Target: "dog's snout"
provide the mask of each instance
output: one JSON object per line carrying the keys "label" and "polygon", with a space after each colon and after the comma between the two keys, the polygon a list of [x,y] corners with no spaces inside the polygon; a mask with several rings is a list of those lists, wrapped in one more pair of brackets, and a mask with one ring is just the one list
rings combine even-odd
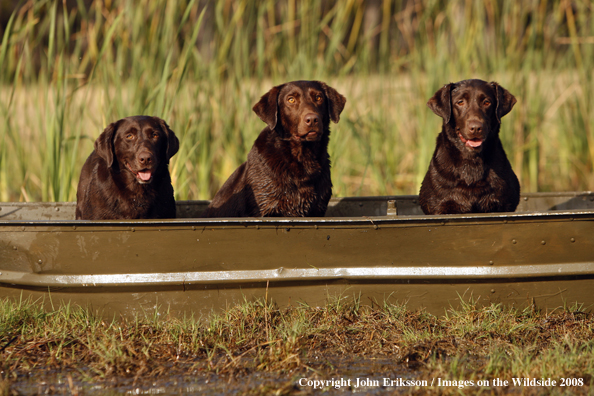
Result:
{"label": "dog's snout", "polygon": [[484,127],[483,123],[477,120],[469,120],[467,124],[467,128],[470,135],[477,136],[481,135],[483,133],[483,129]]}
{"label": "dog's snout", "polygon": [[318,115],[314,113],[309,113],[305,115],[304,120],[305,124],[308,126],[318,126],[320,123],[320,119]]}
{"label": "dog's snout", "polygon": [[144,166],[151,166],[154,161],[153,155],[149,152],[148,151],[144,151],[144,152],[139,153],[138,158],[139,163],[143,165]]}

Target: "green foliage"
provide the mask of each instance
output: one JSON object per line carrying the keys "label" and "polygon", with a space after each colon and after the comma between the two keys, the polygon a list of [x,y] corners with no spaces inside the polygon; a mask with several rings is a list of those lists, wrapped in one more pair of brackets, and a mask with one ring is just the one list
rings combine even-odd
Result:
{"label": "green foliage", "polygon": [[6,21],[0,43],[0,201],[74,200],[80,169],[100,132],[111,122],[128,115],[147,114],[163,117],[180,138],[181,148],[170,164],[177,199],[209,199],[243,160],[263,125],[250,108],[271,86],[295,79],[321,79],[338,89],[349,100],[338,124],[333,126],[330,147],[335,195],[416,194],[428,164],[441,121],[424,105],[440,85],[470,77],[498,81],[518,98],[518,104],[503,120],[501,135],[510,160],[521,181],[523,191],[590,190],[594,181],[594,42],[593,1],[490,1],[463,2],[382,0],[375,11],[370,3],[359,0],[317,2],[313,0],[260,1],[234,0],[203,2],[196,0],[93,1],[88,9],[81,0],[75,8],[65,8],[60,0],[28,1]]}

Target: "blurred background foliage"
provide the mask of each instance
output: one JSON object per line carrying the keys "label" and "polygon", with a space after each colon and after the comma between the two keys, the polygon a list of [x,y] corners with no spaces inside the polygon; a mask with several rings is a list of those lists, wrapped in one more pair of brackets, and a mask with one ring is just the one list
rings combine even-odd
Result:
{"label": "blurred background foliage", "polygon": [[244,158],[264,125],[250,108],[273,85],[296,79],[322,79],[348,97],[340,122],[333,126],[330,147],[334,196],[416,194],[429,162],[441,122],[424,104],[441,85],[469,78],[498,81],[519,99],[513,111],[503,119],[501,137],[524,192],[592,189],[594,175],[594,1],[544,0],[513,1],[509,0],[323,0],[222,0],[218,1],[178,0],[46,0],[32,1],[0,0],[0,201],[74,201],[80,169],[100,132],[111,122],[128,115],[145,114],[164,118],[180,138],[181,148],[170,164],[177,199],[209,199]]}

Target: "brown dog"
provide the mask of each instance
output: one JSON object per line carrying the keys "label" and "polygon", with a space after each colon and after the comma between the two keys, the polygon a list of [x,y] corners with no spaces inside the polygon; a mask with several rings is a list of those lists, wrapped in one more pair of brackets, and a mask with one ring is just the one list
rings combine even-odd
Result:
{"label": "brown dog", "polygon": [[337,123],[346,101],[336,90],[319,81],[294,81],[274,87],[253,107],[254,112],[268,125],[260,134],[248,155],[247,159],[229,178],[217,193],[205,212],[204,217],[247,217],[276,216],[291,217],[324,216],[331,193],[330,159],[327,150],[330,132],[329,127],[330,120]]}
{"label": "brown dog", "polygon": [[419,202],[424,214],[446,214],[504,212],[514,212],[519,202],[520,185],[503,149],[499,136],[501,118],[510,112],[516,101],[515,97],[495,82],[490,83],[480,80],[466,80],[456,83],[449,83],[442,88],[426,103],[433,112],[443,118],[443,128],[437,139],[436,148],[419,194]]}
{"label": "brown dog", "polygon": [[109,125],[95,142],[95,149],[88,158],[82,168],[77,194],[76,219],[92,220],[97,219],[132,219],[155,218],[176,218],[176,209],[168,166],[170,158],[178,151],[179,142],[174,133],[162,119],[156,117],[136,116],[122,119]]}

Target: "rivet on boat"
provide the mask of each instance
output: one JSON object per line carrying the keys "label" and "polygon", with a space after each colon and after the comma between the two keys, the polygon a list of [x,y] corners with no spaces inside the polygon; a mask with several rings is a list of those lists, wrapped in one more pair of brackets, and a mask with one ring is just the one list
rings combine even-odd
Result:
{"label": "rivet on boat", "polygon": [[572,237],[570,240],[571,242],[575,242],[575,238]]}
{"label": "rivet on boat", "polygon": [[288,226],[285,230],[286,232],[290,232],[290,228]]}
{"label": "rivet on boat", "polygon": [[314,228],[317,230],[319,228],[317,224],[313,226],[315,227]]}
{"label": "rivet on boat", "polygon": [[42,264],[42,260],[40,258],[38,261],[38,264]]}
{"label": "rivet on boat", "polygon": [[512,243],[515,244],[517,243],[517,240],[514,239],[513,241],[512,239]]}
{"label": "rivet on boat", "polygon": [[494,263],[494,261],[490,260],[489,263],[491,265],[495,264]]}
{"label": "rivet on boat", "polygon": [[374,229],[377,230],[379,228],[378,225],[374,225]]}
{"label": "rivet on boat", "polygon": [[495,293],[495,289],[491,289],[491,293]]}
{"label": "rivet on boat", "polygon": [[523,198],[525,202],[526,201],[528,200],[528,197],[525,197]]}
{"label": "rivet on boat", "polygon": [[131,231],[134,232],[135,232],[135,228],[131,228]]}
{"label": "rivet on boat", "polygon": [[546,243],[545,239],[544,241],[543,239],[541,242],[542,245],[545,245]]}
{"label": "rivet on boat", "polygon": [[330,235],[327,235],[327,240],[331,239],[330,238]]}
{"label": "rivet on boat", "polygon": [[76,230],[76,226],[73,226],[72,229],[75,230]]}
{"label": "rivet on boat", "polygon": [[25,227],[23,227],[25,226],[21,227],[22,231],[25,231]]}
{"label": "rivet on boat", "polygon": [[60,210],[59,206],[58,208],[57,206],[55,209],[56,212]]}
{"label": "rivet on boat", "polygon": [[17,246],[13,246],[13,250],[17,250]]}
{"label": "rivet on boat", "polygon": [[192,226],[192,230],[195,231],[196,229],[196,227],[194,226]]}
{"label": "rivet on boat", "polygon": [[442,220],[441,225],[445,225],[446,224],[444,220],[443,222]]}

